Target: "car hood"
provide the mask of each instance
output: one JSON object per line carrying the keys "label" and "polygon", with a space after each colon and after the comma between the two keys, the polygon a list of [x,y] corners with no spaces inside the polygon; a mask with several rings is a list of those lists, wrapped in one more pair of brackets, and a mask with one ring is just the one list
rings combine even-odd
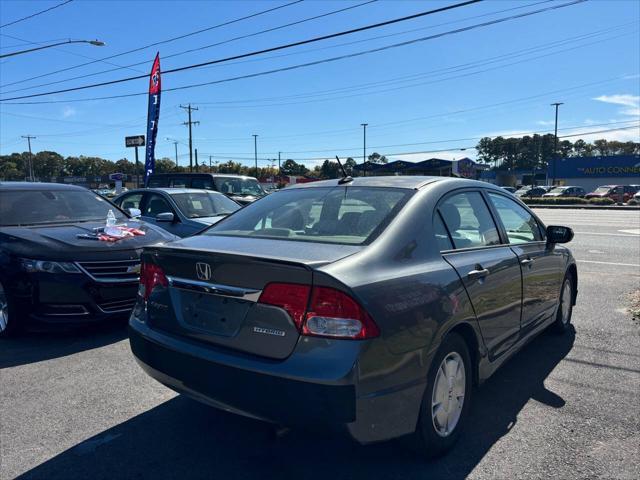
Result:
{"label": "car hood", "polygon": [[599,193],[593,192],[591,192],[586,195],[588,197],[605,197],[609,195],[609,192],[603,193],[597,192]]}
{"label": "car hood", "polygon": [[77,235],[92,233],[94,228],[104,227],[103,221],[48,225],[44,226],[0,227],[0,248],[15,255],[28,258],[74,261],[99,258],[103,255],[109,256],[116,252],[123,252],[139,250],[143,247],[174,240],[178,238],[167,231],[140,221],[130,220],[125,223],[129,227],[140,229],[145,232],[145,236],[137,236],[112,242],[78,238]]}
{"label": "car hood", "polygon": [[246,205],[253,202],[258,199],[263,197],[259,196],[243,196],[235,195],[229,194],[231,195],[227,195],[228,197],[241,205]]}

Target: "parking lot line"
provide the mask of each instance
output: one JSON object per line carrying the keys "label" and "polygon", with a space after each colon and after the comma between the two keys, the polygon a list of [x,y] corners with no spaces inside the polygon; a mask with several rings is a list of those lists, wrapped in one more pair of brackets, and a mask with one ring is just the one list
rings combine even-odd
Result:
{"label": "parking lot line", "polygon": [[615,262],[596,261],[586,260],[575,260],[578,262],[583,263],[602,264],[606,265],[623,266],[627,266],[640,268],[640,264],[619,263]]}

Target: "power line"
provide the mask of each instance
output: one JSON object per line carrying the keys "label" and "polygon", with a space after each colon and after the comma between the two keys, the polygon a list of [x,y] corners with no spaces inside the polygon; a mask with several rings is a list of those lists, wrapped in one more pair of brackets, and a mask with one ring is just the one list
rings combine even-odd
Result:
{"label": "power line", "polygon": [[32,77],[3,85],[8,86],[36,79],[71,70],[132,53],[156,46],[182,39],[208,31],[226,26],[245,20],[259,16],[300,3],[304,0],[295,0],[286,4],[271,8],[238,18],[224,22],[185,34],[156,42],[152,43],[123,52],[92,61]]}
{"label": "power line", "polygon": [[[163,61],[178,56],[230,43],[235,41],[252,37],[286,28],[351,10],[377,1],[379,0],[367,0],[365,2],[299,20],[274,27],[243,35],[238,36],[225,40],[163,56]],[[21,88],[3,92],[5,94],[28,90],[63,83],[70,81],[116,71],[125,68],[129,68],[147,64],[148,60],[143,61],[98,72],[81,75],[60,80]]]}
{"label": "power line", "polygon": [[[484,0],[467,0],[467,1],[421,12],[411,15],[352,29],[290,43],[255,51],[245,53],[223,58],[175,68],[163,71],[163,75],[189,70],[215,64],[262,54],[326,40],[385,26],[394,24],[446,11],[471,5]],[[81,86],[54,91],[38,93],[34,94],[2,99],[0,101],[6,101],[23,99],[87,89],[127,82],[147,77],[149,75],[139,75],[130,77]],[[562,6],[566,6],[573,4],[581,3],[588,0],[574,0],[568,4]],[[175,88],[170,90],[189,88],[193,86],[184,86]],[[561,7],[548,7],[545,11]]]}
{"label": "power line", "polygon": [[47,12],[65,5],[69,3],[74,0],[66,0],[66,1],[41,11],[32,14],[22,18],[13,21],[3,25],[0,25],[0,28],[4,28],[8,26],[13,25],[20,22],[25,21],[39,15],[43,14]]}
{"label": "power line", "polygon": [[[187,89],[245,79],[312,66],[324,63],[335,61],[408,45],[470,30],[536,14],[585,2],[586,0],[575,0],[571,2],[541,9],[469,26],[462,28],[420,38],[363,51],[301,64],[213,81],[165,89],[165,92]],[[217,63],[232,59],[258,54],[267,51],[284,48],[314,41],[318,41],[318,38],[287,45],[213,61],[177,68],[163,72],[165,74],[199,67],[213,63]],[[134,96],[147,95],[147,92],[135,93],[80,99],[75,99],[52,101],[15,102],[10,104],[38,104],[89,101],[132,97]],[[132,80],[140,77],[133,77],[129,78],[57,91],[22,96],[5,99],[0,99],[1,102],[30,98],[100,86]],[[328,36],[345,34],[345,32]],[[371,28],[377,25],[360,28]],[[459,7],[471,2],[463,4],[458,4]],[[473,3],[480,0],[472,0]],[[390,22],[400,21],[397,19]],[[323,39],[327,37],[317,37]],[[451,8],[456,6],[444,7]]]}

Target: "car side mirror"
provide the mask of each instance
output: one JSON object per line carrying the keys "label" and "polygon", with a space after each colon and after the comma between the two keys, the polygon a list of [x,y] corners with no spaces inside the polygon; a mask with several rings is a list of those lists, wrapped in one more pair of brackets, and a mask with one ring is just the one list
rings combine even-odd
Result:
{"label": "car side mirror", "polygon": [[141,215],[141,210],[136,208],[128,208],[128,211],[132,218],[133,217],[140,217]]}
{"label": "car side mirror", "polygon": [[559,243],[567,243],[571,241],[574,237],[574,233],[572,229],[568,227],[562,226],[552,226],[554,225],[546,227],[546,234],[547,242],[552,244]]}
{"label": "car side mirror", "polygon": [[158,214],[156,217],[156,221],[159,222],[174,222],[174,214],[170,212],[165,212]]}

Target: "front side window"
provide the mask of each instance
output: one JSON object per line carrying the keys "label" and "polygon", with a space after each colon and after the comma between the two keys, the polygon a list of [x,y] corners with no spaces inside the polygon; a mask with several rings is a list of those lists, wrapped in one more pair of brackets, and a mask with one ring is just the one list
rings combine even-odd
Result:
{"label": "front side window", "polygon": [[169,204],[161,195],[155,194],[150,194],[143,212],[142,211],[142,215],[150,217],[155,217],[162,213],[173,213],[173,210]]}
{"label": "front side window", "polygon": [[132,194],[126,195],[119,199],[117,203],[120,207],[126,210],[130,208],[140,209],[140,204],[142,199],[143,193],[134,193]]}
{"label": "front side window", "polygon": [[510,244],[518,244],[542,240],[540,229],[536,220],[527,210],[510,199],[494,193],[488,193],[490,199],[497,211],[498,215],[504,226]]}
{"label": "front side window", "polygon": [[484,200],[479,192],[464,192],[447,197],[438,208],[456,249],[496,245],[500,244],[498,231]]}
{"label": "front side window", "polygon": [[215,225],[203,234],[210,235],[218,235],[267,238],[283,238],[288,240],[359,245],[373,240],[385,227],[402,207],[414,192],[408,189],[349,187],[314,187],[312,188],[299,188],[277,192],[245,207],[229,218]]}
{"label": "front side window", "polygon": [[95,221],[105,220],[109,210],[113,210],[117,221],[122,221],[127,218],[124,214],[103,198],[87,190],[29,190],[0,191],[0,226],[20,226],[72,222]]}

